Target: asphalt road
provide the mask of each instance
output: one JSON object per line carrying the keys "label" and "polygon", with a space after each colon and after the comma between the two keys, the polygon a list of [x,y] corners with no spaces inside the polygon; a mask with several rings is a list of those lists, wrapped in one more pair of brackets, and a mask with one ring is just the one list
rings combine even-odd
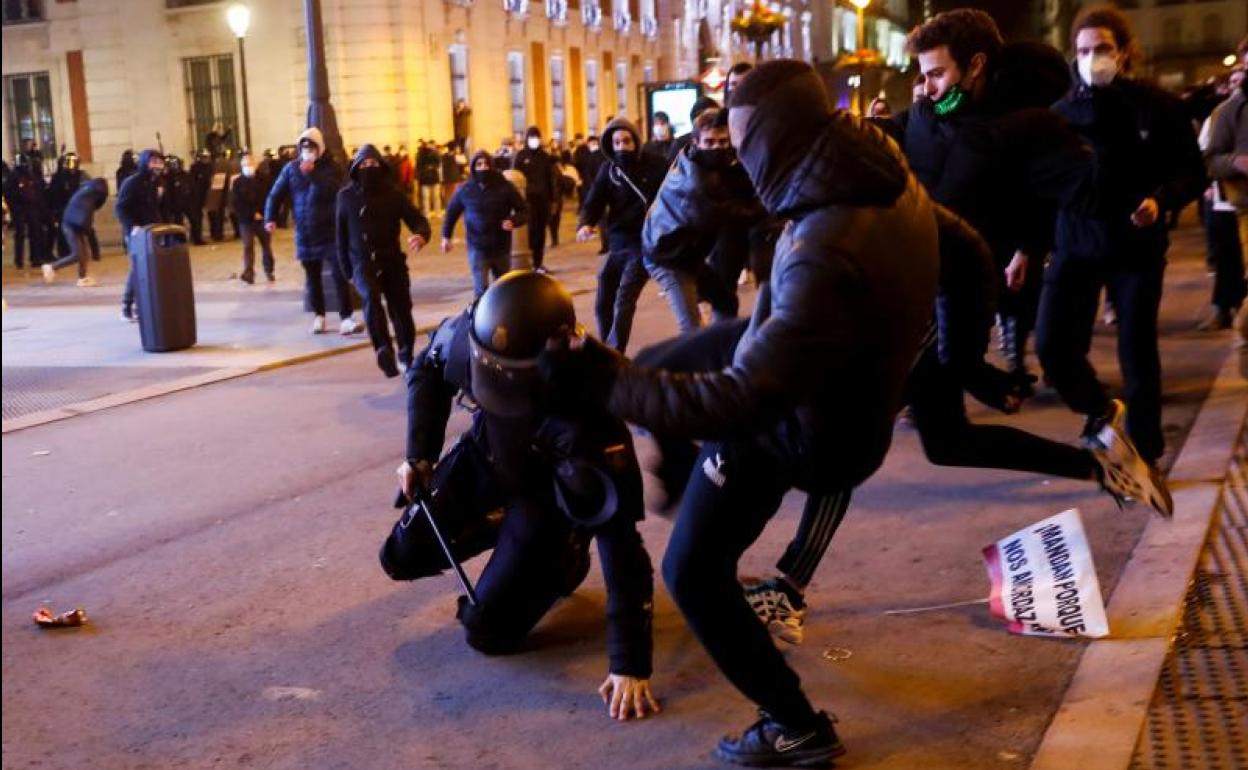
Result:
{"label": "asphalt road", "polygon": [[[466,647],[454,615],[455,584],[450,577],[394,584],[380,570],[375,553],[394,520],[392,470],[403,454],[403,400],[399,382],[380,379],[368,352],[357,352],[190,390],[3,436],[3,768],[77,769],[264,768],[299,770],[422,768],[698,768],[716,766],[708,756],[716,738],[754,720],[750,706],[715,670],[659,584],[656,602],[656,687],[666,711],[643,723],[612,724],[594,691],[606,672],[603,588],[596,566],[585,585],[546,617],[521,655],[486,659]],[[937,468],[925,463],[913,434],[901,427],[885,467],[861,490],[813,586],[806,643],[788,653],[817,705],[836,712],[849,753],[839,766],[859,768],[1025,768],[1076,666],[1081,644],[1011,637],[982,605],[897,618],[883,611],[987,596],[980,547],[1021,527],[1074,505],[1082,510],[1107,596],[1150,513],[1119,510],[1093,486],[1014,473]],[[1208,296],[1203,264],[1187,232],[1170,270],[1162,323],[1167,435],[1179,445],[1227,351],[1229,338],[1190,331]],[[743,562],[743,574],[767,573],[795,528],[802,498],[794,494]],[[1013,423],[1062,440],[1074,439],[1081,422],[1045,391]],[[672,333],[675,324],[650,285],[638,316],[634,348]],[[29,617],[42,604],[85,608],[92,621],[82,629],[42,632]],[[641,527],[655,563],[660,560],[671,523],[652,514]],[[1116,381],[1111,337],[1102,330],[1096,341],[1097,359],[1108,380]],[[829,647],[849,651],[848,660],[827,661]],[[589,297],[580,297],[579,310],[587,320]],[[450,435],[467,424],[457,413]],[[975,419],[999,419],[975,407]]]}

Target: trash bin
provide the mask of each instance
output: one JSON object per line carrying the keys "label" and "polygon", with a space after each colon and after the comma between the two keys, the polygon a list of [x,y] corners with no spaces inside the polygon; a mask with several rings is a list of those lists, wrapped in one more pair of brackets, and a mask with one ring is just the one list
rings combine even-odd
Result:
{"label": "trash bin", "polygon": [[196,316],[187,231],[182,226],[161,224],[144,227],[138,237],[131,239],[130,244],[136,277],[136,297],[142,346],[147,352],[164,352],[188,348],[196,343]]}

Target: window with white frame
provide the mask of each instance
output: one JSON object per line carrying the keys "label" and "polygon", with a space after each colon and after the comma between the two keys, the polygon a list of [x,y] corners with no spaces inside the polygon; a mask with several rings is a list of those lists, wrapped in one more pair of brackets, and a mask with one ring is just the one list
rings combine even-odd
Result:
{"label": "window with white frame", "polygon": [[523,16],[527,15],[529,6],[528,0],[503,0],[503,9],[507,12],[517,16]]}
{"label": "window with white frame", "polygon": [[643,67],[643,82],[647,84],[655,82],[655,67],[653,62],[647,61]]}
{"label": "window with white frame", "polygon": [[546,9],[547,17],[553,22],[557,24],[566,24],[567,20],[568,8],[567,0],[546,0]]}
{"label": "window with white frame", "polygon": [[237,134],[238,114],[234,78],[234,62],[231,54],[183,59],[184,90],[186,98],[189,147],[204,148],[205,137],[217,123],[221,123],[226,130],[233,130],[233,142],[241,139]]}
{"label": "window with white frame", "polygon": [[456,44],[449,47],[449,56],[452,104],[457,103],[461,99],[470,103],[469,97],[468,74],[468,50],[466,45]]}
{"label": "window with white frame", "polygon": [[585,0],[581,8],[582,21],[585,26],[593,31],[600,31],[602,22],[602,9],[599,0]]}
{"label": "window with white frame", "polygon": [[9,139],[14,142],[14,150],[19,151],[31,145],[40,150],[46,161],[58,157],[49,72],[4,75],[4,93],[8,108]]}
{"label": "window with white frame", "polygon": [[564,61],[562,55],[553,55],[550,59],[551,96],[552,112],[552,136],[557,132],[562,135],[565,125],[565,84]]}
{"label": "window with white frame", "polygon": [[589,132],[594,133],[598,132],[600,122],[599,103],[599,62],[595,59],[591,58],[586,60],[585,65],[586,97],[588,125]]}
{"label": "window with white frame", "polygon": [[651,39],[657,37],[659,30],[655,0],[641,0],[641,18],[640,22],[642,35]]}
{"label": "window with white frame", "polygon": [[626,62],[617,62],[616,67],[617,114],[620,117],[628,115],[628,66]]}
{"label": "window with white frame", "polygon": [[526,130],[525,75],[525,67],[524,56],[522,52],[513,51],[507,53],[507,59],[512,132],[522,132]]}

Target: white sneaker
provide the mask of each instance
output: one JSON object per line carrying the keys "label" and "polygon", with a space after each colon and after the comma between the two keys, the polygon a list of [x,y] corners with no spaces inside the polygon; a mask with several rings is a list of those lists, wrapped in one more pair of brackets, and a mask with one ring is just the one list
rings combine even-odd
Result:
{"label": "white sneaker", "polygon": [[1113,414],[1095,434],[1087,438],[1087,445],[1100,466],[1100,485],[1120,504],[1141,501],[1148,503],[1164,517],[1169,518],[1173,515],[1173,501],[1165,481],[1155,467],[1144,460],[1125,432],[1125,405],[1115,399],[1112,403]]}
{"label": "white sneaker", "polygon": [[51,264],[44,263],[41,267],[42,276],[45,283],[52,284],[55,280],[55,270]]}
{"label": "white sneaker", "polygon": [[324,333],[326,328],[325,317],[322,315],[315,315],[311,331],[314,334],[319,334]]}
{"label": "white sneaker", "polygon": [[363,325],[354,318],[354,316],[342,320],[340,327],[340,333],[345,336],[354,334],[362,331]]}
{"label": "white sneaker", "polygon": [[90,276],[86,276],[77,280],[76,284],[78,287],[85,288],[95,287],[98,283]]}
{"label": "white sneaker", "polygon": [[791,644],[798,645],[802,643],[804,636],[804,621],[807,611],[805,606],[798,607],[794,605],[786,591],[778,585],[776,580],[768,580],[744,586],[744,594],[751,608],[772,634],[781,640]]}

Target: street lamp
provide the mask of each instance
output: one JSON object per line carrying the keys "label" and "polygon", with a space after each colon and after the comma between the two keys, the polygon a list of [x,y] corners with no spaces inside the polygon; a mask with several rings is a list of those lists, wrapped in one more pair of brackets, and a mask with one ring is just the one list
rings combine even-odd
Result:
{"label": "street lamp", "polygon": [[865,74],[864,69],[864,52],[866,48],[865,31],[865,10],[871,0],[850,0],[857,10],[857,54],[859,66],[858,71],[857,99],[858,113],[861,116],[865,115],[864,98],[864,88],[863,79]]}
{"label": "street lamp", "polygon": [[226,13],[227,23],[237,39],[238,43],[242,84],[242,102],[243,106],[245,146],[250,150],[251,142],[248,93],[247,82],[247,73],[245,57],[244,39],[249,27],[251,16],[249,8],[241,3],[237,3],[228,7]]}

